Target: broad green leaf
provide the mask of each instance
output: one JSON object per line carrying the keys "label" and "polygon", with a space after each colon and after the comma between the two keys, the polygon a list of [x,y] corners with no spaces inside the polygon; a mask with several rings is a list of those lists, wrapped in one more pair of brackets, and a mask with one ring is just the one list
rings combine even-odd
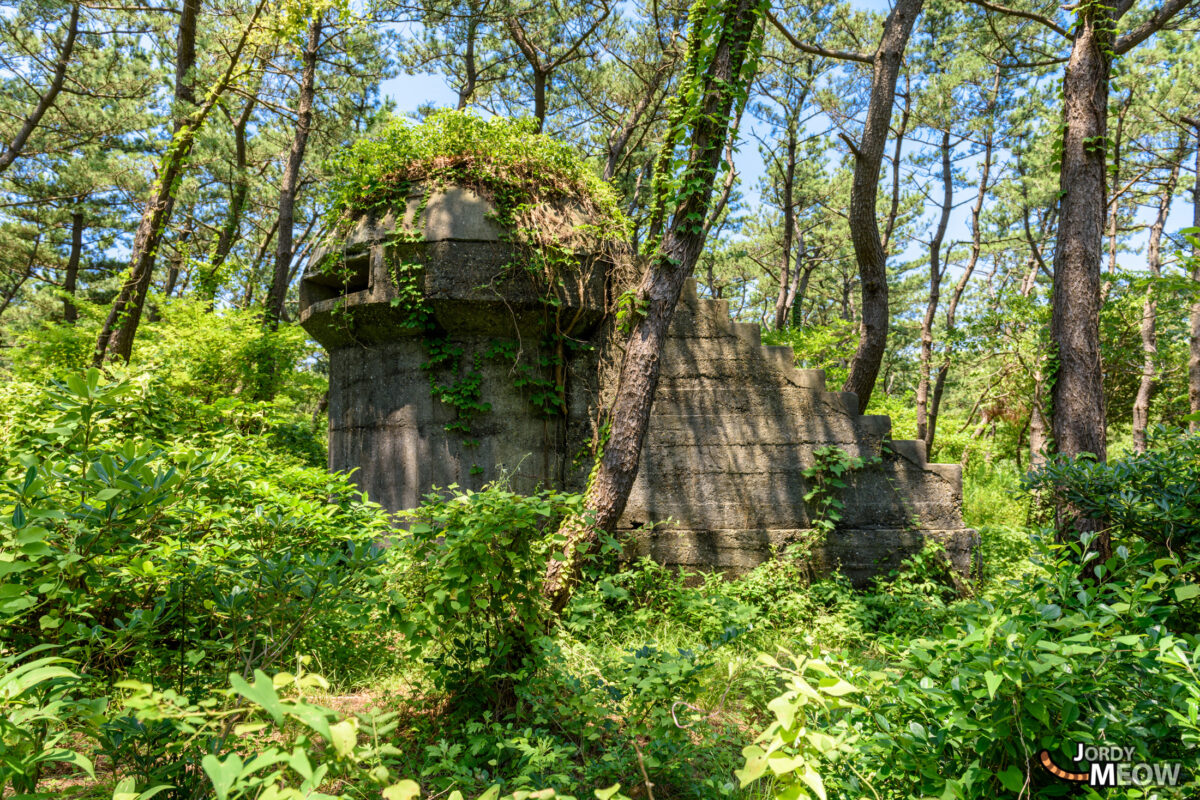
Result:
{"label": "broad green leaf", "polygon": [[284,713],[284,707],[277,695],[272,679],[260,670],[254,670],[255,680],[254,684],[249,684],[239,675],[235,673],[230,675],[230,685],[233,690],[248,700],[260,706],[271,715],[276,724],[282,724]]}
{"label": "broad green leaf", "polygon": [[988,690],[989,698],[994,698],[997,689],[1003,681],[1003,677],[998,675],[988,669],[984,675]]}
{"label": "broad green leaf", "polygon": [[1181,602],[1195,597],[1200,596],[1200,584],[1187,584],[1175,588],[1174,593],[1177,601]]}
{"label": "broad green leaf", "polygon": [[204,756],[202,760],[202,767],[212,783],[218,800],[226,800],[235,783],[242,771],[243,763],[241,757],[236,754],[229,754],[223,762],[212,754]]}
{"label": "broad green leaf", "polygon": [[414,781],[406,779],[398,782],[382,790],[382,795],[385,800],[412,800],[420,797],[421,793],[420,786]]}
{"label": "broad green leaf", "polygon": [[354,720],[347,719],[330,726],[331,742],[339,756],[345,757],[352,753],[357,741],[357,725]]}
{"label": "broad green leaf", "polygon": [[787,694],[776,697],[767,704],[768,709],[773,712],[781,725],[785,729],[790,729],[794,721],[796,710],[796,702]]}
{"label": "broad green leaf", "polygon": [[997,773],[997,777],[1006,790],[1016,793],[1020,792],[1024,788],[1025,780],[1024,776],[1020,769],[1015,765],[1011,765],[1002,772]]}

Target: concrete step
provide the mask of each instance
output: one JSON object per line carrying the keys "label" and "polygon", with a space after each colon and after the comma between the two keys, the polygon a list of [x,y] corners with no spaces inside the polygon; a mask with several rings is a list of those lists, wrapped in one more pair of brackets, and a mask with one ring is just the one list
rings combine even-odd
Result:
{"label": "concrete step", "polygon": [[793,348],[789,345],[764,345],[762,349],[767,362],[781,371],[787,373],[794,369],[794,353]]}
{"label": "concrete step", "polygon": [[760,326],[754,323],[745,323],[733,322],[733,332],[747,344],[756,347],[761,346],[761,331]]}
{"label": "concrete step", "polygon": [[921,440],[893,440],[885,444],[892,452],[917,466],[924,467],[927,463],[925,442]]}
{"label": "concrete step", "polygon": [[794,369],[787,375],[789,382],[798,387],[807,388],[822,392],[827,391],[825,371],[822,369]]}

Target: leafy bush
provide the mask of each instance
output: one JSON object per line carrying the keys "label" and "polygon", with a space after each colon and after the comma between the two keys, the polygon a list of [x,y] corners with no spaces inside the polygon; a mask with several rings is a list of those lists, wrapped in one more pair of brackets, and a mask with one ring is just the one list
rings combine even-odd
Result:
{"label": "leafy bush", "polygon": [[[362,601],[379,576],[380,555],[373,542],[389,527],[379,508],[364,504],[345,476],[331,476],[270,454],[235,453],[232,448],[200,449],[176,440],[155,444],[138,429],[134,381],[103,382],[95,369],[84,377],[71,375],[31,399],[28,418],[9,435],[17,443],[15,460],[4,465],[0,494],[0,572],[10,580],[0,587],[0,626],[6,645],[19,652],[49,643],[96,680],[122,673],[183,691],[229,673],[274,664],[340,627],[360,626],[374,606]],[[52,410],[56,415],[38,432],[42,413]]]}
{"label": "leafy bush", "polygon": [[94,778],[94,769],[90,759],[69,743],[68,723],[73,723],[76,730],[97,724],[103,710],[103,702],[83,700],[79,694],[82,683],[80,676],[69,668],[67,659],[53,656],[30,658],[46,648],[37,648],[27,653],[0,659],[0,795],[7,796],[9,786],[18,796],[35,792],[45,766],[53,762],[69,763]]}
{"label": "leafy bush", "polygon": [[[1197,563],[1121,549],[1109,581],[1099,585],[1080,581],[1077,565],[1081,547],[1076,543],[1065,551],[1042,551],[1046,564],[986,599],[948,605],[943,611],[943,629],[917,638],[882,636],[875,642],[880,661],[849,677],[861,692],[862,704],[846,706],[834,716],[819,694],[795,683],[769,705],[778,716],[765,737],[773,744],[747,751],[747,776],[753,777],[772,767],[779,776],[793,769],[802,775],[849,742],[855,751],[849,758],[831,761],[820,775],[831,796],[986,798],[1032,792],[1038,798],[1066,796],[1074,790],[1035,765],[1034,754],[1048,748],[1060,764],[1068,763],[1076,744],[1118,743],[1136,748],[1138,760],[1180,762],[1191,771],[1196,767],[1195,697],[1200,696],[1196,675],[1195,599]],[[813,717],[797,723],[786,714],[826,715],[822,731],[838,738],[836,748],[827,740],[805,741]],[[784,782],[777,787],[777,797],[806,796]],[[1141,797],[1136,791],[1106,796]],[[899,606],[910,598],[894,597]],[[817,794],[813,778],[807,788]]]}
{"label": "leafy bush", "polygon": [[1032,755],[1044,748],[1059,754],[1059,763],[1073,753],[1073,743],[1098,744],[1116,742],[1135,747],[1141,759],[1194,762],[1194,753],[1184,748],[1169,709],[1186,709],[1186,693],[1163,659],[1163,653],[1194,650],[1194,637],[1174,633],[1180,620],[1174,598],[1188,595],[1186,575],[1195,565],[1128,556],[1117,568],[1111,582],[1098,586],[1086,585],[1077,578],[1076,554],[1043,574],[1030,576],[995,601],[963,605],[957,619],[939,637],[889,644],[897,665],[870,689],[880,694],[874,707],[878,728],[863,747],[880,784],[919,794],[971,798],[1018,792],[1031,783],[1037,797],[1065,796],[1071,788],[1032,768]]}
{"label": "leafy bush", "polygon": [[1122,533],[1172,548],[1200,546],[1200,436],[1188,434],[1181,430],[1162,427],[1152,433],[1145,454],[1132,453],[1107,463],[1099,463],[1086,455],[1077,459],[1053,458],[1042,471],[1029,475],[1025,485],[1032,490],[1042,490],[1078,508],[1088,517],[1107,520]]}
{"label": "leafy bush", "polygon": [[736,773],[743,788],[767,775],[774,776],[773,796],[790,800],[808,800],[813,797],[827,798],[825,783],[820,770],[826,761],[834,761],[852,752],[858,734],[850,724],[846,711],[860,708],[844,698],[859,691],[843,679],[817,654],[800,656],[783,650],[779,655],[785,663],[765,654],[759,660],[784,677],[786,690],[767,704],[774,718],[757,739],[743,750],[746,765]]}
{"label": "leafy bush", "polygon": [[849,359],[853,356],[858,327],[850,321],[838,320],[827,325],[790,326],[781,330],[762,331],[763,344],[776,345],[789,345],[793,347],[797,367],[825,370],[827,386],[839,386],[844,382],[849,372]]}
{"label": "leafy bush", "polygon": [[555,532],[560,519],[582,513],[582,496],[549,491],[529,496],[516,495],[501,484],[492,484],[484,489],[447,498],[431,494],[420,508],[408,513],[410,530],[399,546],[410,564],[405,580],[412,601],[407,632],[412,642],[426,649],[425,659],[437,665],[432,672],[437,688],[450,690],[471,707],[479,703],[500,711],[513,702],[513,682],[534,672],[541,662],[539,642],[546,634],[550,606],[541,593],[545,570],[553,549],[566,539]]}

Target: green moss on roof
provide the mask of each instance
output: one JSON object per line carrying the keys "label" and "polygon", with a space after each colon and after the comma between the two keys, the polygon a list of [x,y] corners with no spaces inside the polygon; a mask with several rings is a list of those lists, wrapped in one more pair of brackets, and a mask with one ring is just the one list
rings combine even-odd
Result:
{"label": "green moss on roof", "polygon": [[604,182],[570,145],[534,131],[532,120],[495,117],[487,119],[465,111],[440,111],[417,123],[394,118],[378,134],[359,140],[336,155],[330,165],[333,214],[342,221],[402,204],[416,182],[428,182],[467,185],[494,199],[502,222],[510,224],[523,209],[566,202],[578,204],[591,218],[601,239],[625,239],[629,223],[611,186]]}

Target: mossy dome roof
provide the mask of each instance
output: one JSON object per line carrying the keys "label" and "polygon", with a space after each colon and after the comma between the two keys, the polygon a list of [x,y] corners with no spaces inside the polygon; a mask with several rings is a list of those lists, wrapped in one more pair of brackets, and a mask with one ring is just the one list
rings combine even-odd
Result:
{"label": "mossy dome roof", "polygon": [[[627,238],[629,223],[615,191],[569,145],[534,131],[532,121],[496,117],[485,119],[468,111],[441,111],[418,123],[394,118],[376,134],[360,140],[340,152],[330,163],[332,212],[343,225],[363,215],[403,209],[417,184],[467,187],[492,202],[497,223],[513,228],[537,226],[536,219],[572,219],[577,226],[586,224],[590,238],[617,241]],[[569,207],[573,213],[564,216],[561,212]],[[546,215],[552,208],[559,213]]]}

